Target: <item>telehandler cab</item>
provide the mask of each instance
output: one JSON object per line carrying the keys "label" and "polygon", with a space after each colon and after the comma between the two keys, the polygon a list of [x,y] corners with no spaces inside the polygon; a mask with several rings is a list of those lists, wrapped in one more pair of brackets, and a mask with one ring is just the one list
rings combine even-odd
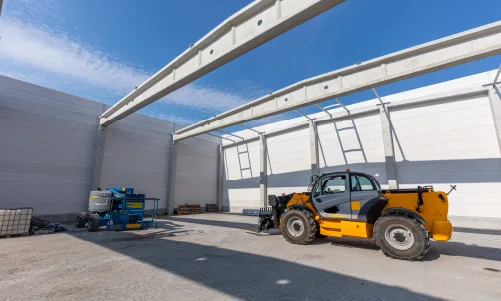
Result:
{"label": "telehandler cab", "polygon": [[374,239],[385,255],[393,258],[407,260],[417,260],[423,257],[428,250],[430,237],[438,241],[445,241],[450,239],[452,232],[452,226],[448,219],[448,198],[446,192],[435,192],[432,186],[419,186],[415,189],[382,189],[376,178],[364,173],[352,172],[348,169],[344,172],[330,173],[312,177],[307,192],[278,196],[268,195],[268,207],[260,209],[258,225],[258,231],[274,228],[279,229],[286,240],[294,244],[309,244],[315,237],[328,236],[340,237],[347,236]]}

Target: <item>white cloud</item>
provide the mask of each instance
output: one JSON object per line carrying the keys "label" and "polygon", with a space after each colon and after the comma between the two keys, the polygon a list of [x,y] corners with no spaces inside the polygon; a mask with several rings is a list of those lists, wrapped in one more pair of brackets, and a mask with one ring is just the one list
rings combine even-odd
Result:
{"label": "white cloud", "polygon": [[17,66],[23,68],[31,68],[77,81],[102,88],[118,94],[123,94],[128,92],[141,82],[145,80],[148,76],[144,71],[116,61],[112,57],[78,41],[73,40],[63,33],[54,30],[5,16],[0,24],[0,33],[2,37],[0,45],[0,58],[2,62],[2,68],[9,64],[11,70]]}
{"label": "white cloud", "polygon": [[171,121],[172,122],[183,125],[189,125],[194,123],[197,122],[193,120],[182,116],[177,114],[167,114],[155,112],[142,112],[141,110],[141,114],[158,119]]}
{"label": "white cloud", "polygon": [[[7,0],[0,24],[0,74],[71,93],[109,103],[113,103],[131,91],[149,77],[149,73],[139,67],[129,64],[67,34],[63,29],[67,26],[72,26],[64,18],[64,14],[72,15],[71,11],[62,13],[54,0],[23,0],[11,1]],[[199,111],[216,113],[236,107],[249,101],[258,96],[255,92],[263,90],[246,88],[229,91],[211,86],[203,86],[191,84],[165,97],[162,101],[170,105],[187,107]]]}

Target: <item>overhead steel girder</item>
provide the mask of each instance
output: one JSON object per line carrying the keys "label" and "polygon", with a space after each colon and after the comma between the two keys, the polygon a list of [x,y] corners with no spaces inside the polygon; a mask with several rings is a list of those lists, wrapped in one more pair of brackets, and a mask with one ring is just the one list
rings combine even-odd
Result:
{"label": "overhead steel girder", "polygon": [[501,21],[490,24],[404,50],[305,80],[218,115],[214,117],[183,128],[174,133],[174,140],[181,140],[214,130],[249,121],[266,117],[368,89],[374,87],[432,72],[494,55],[501,54]]}
{"label": "overhead steel girder", "polygon": [[190,45],[188,49],[109,109],[100,116],[100,124],[106,126],[131,114],[182,87],[253,49],[329,9],[345,1],[341,0],[257,0],[227,19],[200,40],[194,44]]}

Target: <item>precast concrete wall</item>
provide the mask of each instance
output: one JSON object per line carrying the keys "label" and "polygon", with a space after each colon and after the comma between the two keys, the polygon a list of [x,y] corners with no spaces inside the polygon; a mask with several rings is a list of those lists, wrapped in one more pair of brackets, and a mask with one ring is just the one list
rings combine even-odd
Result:
{"label": "precast concrete wall", "polygon": [[[99,121],[99,115],[108,107],[100,103],[6,77],[0,75],[0,208],[34,207],[34,215],[49,215],[59,219],[63,216],[71,216],[77,212],[86,210],[89,194]],[[101,175],[100,187],[134,187],[136,193],[144,193],[149,197],[160,198],[159,207],[165,209],[169,194],[168,188],[172,140],[174,123],[138,114],[134,114],[108,127],[106,131],[106,138]],[[219,138],[203,135],[179,143],[176,185],[174,208],[180,204],[216,204],[217,162]]]}
{"label": "precast concrete wall", "polygon": [[[451,185],[457,185],[457,190],[449,194],[450,202],[449,214],[455,216],[486,217],[501,217],[501,158],[499,138],[501,128],[495,124],[501,119],[501,98],[486,85],[493,82],[495,70],[397,94],[381,97],[388,108],[391,129],[396,177],[399,188],[415,187],[419,185],[433,185],[436,190],[449,191]],[[378,98],[346,106],[352,112],[365,108],[375,108],[365,114],[361,114],[317,122],[318,144],[318,164],[320,173],[349,169],[377,175],[384,189],[389,187],[382,121],[385,115],[380,111],[381,105]],[[263,125],[255,129],[265,133],[267,144],[267,194],[279,194],[306,190],[311,174],[310,132],[305,117]],[[225,155],[224,205],[231,211],[239,212],[260,207],[259,180],[260,151],[258,142],[249,143],[252,155],[247,157],[237,150],[243,146],[234,146],[224,141]],[[253,132],[246,130],[234,134],[250,138],[257,135]],[[326,117],[325,113],[308,115],[311,119]],[[304,127],[288,130],[287,127],[304,122]],[[241,171],[248,166],[255,167],[252,174]],[[335,115],[342,112],[342,107],[328,111]],[[464,93],[469,89],[477,89],[475,93]]]}

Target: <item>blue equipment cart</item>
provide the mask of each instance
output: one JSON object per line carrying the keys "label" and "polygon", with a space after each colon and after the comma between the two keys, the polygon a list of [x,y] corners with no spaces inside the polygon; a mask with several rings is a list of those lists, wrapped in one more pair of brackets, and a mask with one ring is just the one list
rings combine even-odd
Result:
{"label": "blue equipment cart", "polygon": [[76,220],[77,227],[81,228],[87,226],[88,231],[93,232],[98,230],[100,226],[105,226],[106,230],[114,230],[118,231],[156,228],[157,224],[156,217],[158,209],[158,198],[146,198],[144,194],[134,194],[134,188],[107,188],[106,191],[92,191],[89,200],[89,209],[88,213],[79,213]]}

